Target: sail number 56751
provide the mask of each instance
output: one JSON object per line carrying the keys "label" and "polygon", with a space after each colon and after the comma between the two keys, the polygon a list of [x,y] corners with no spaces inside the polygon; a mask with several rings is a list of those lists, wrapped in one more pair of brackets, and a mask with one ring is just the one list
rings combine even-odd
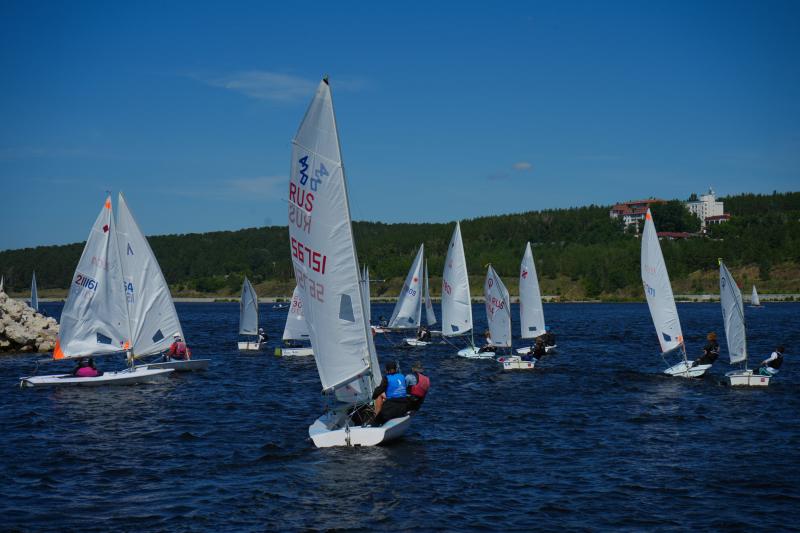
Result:
{"label": "sail number 56751", "polygon": [[292,256],[302,263],[307,264],[310,269],[324,275],[326,270],[327,256],[320,253],[310,248],[299,241],[292,237],[291,242]]}

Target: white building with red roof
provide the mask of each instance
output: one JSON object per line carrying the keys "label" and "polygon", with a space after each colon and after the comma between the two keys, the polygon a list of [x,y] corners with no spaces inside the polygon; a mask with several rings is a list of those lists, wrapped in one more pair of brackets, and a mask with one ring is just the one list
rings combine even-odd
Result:
{"label": "white building with red roof", "polygon": [[621,218],[626,228],[634,224],[638,233],[638,221],[644,221],[645,215],[650,206],[656,204],[663,204],[667,201],[660,199],[651,198],[643,200],[636,200],[615,204],[610,211],[610,218]]}

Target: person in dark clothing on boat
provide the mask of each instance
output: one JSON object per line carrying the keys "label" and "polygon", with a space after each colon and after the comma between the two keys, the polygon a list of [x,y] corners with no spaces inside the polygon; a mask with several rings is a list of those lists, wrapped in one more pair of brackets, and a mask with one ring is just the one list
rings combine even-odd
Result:
{"label": "person in dark clothing on boat", "polygon": [[386,363],[385,367],[386,373],[383,377],[381,382],[374,390],[372,397],[375,402],[375,417],[371,425],[379,426],[391,419],[404,416],[408,411],[408,406],[407,389],[404,375],[399,373],[397,363],[392,361]]}
{"label": "person in dark clothing on boat", "polygon": [[421,325],[418,331],[417,338],[417,340],[426,342],[430,341],[431,337],[430,331],[427,326]]}
{"label": "person in dark clothing on boat", "polygon": [[531,349],[530,353],[535,359],[540,359],[546,355],[546,347],[545,340],[542,338],[544,335],[537,337],[533,346]]}
{"label": "person in dark clothing on boat", "polygon": [[484,336],[485,338],[485,342],[484,346],[479,349],[478,353],[492,352],[496,349],[491,338],[491,334],[489,330],[485,330]]}
{"label": "person in dark clothing on boat", "polygon": [[703,349],[703,355],[693,362],[692,367],[709,364],[709,365],[714,363],[719,356],[720,349],[717,340],[716,332],[711,332],[707,334],[707,343]]}
{"label": "person in dark clothing on boat", "polygon": [[191,353],[186,343],[183,341],[180,333],[176,332],[173,337],[173,342],[165,356],[166,360],[172,359],[179,360],[189,360],[191,357]]}
{"label": "person in dark clothing on boat", "polygon": [[783,345],[777,347],[770,357],[763,361],[762,362],[759,368],[758,373],[765,376],[773,376],[778,373],[779,370],[782,365],[784,357],[783,353],[785,349]]}
{"label": "person in dark clothing on boat", "polygon": [[266,333],[263,328],[259,328],[258,331],[258,342],[261,343],[266,343],[268,339],[268,337]]}
{"label": "person in dark clothing on boat", "polygon": [[382,327],[387,327],[388,325],[388,320],[384,317],[386,316],[381,315],[379,318],[379,326]]}
{"label": "person in dark clothing on boat", "polygon": [[423,367],[421,362],[417,361],[412,368],[412,373],[405,376],[408,396],[408,409],[411,411],[418,411],[424,401],[430,386],[430,378],[423,374]]}
{"label": "person in dark clothing on boat", "polygon": [[556,344],[556,339],[554,335],[550,326],[545,326],[545,333],[541,336],[543,340],[546,347],[555,346]]}

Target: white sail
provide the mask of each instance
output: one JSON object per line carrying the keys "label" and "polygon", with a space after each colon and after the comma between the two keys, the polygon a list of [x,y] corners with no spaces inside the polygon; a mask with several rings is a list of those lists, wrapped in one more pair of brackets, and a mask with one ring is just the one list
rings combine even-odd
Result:
{"label": "white sail", "polygon": [[755,286],[754,284],[752,288],[751,301],[751,305],[756,306],[760,306],[760,300]]}
{"label": "white sail", "polygon": [[117,228],[119,250],[124,279],[125,295],[128,305],[132,342],[131,350],[136,355],[148,355],[167,350],[172,342],[172,334],[179,333],[183,338],[183,333],[171,295],[170,291],[156,258],[127,205],[123,196],[120,192],[118,199]]}
{"label": "white sail", "polygon": [[368,266],[365,265],[362,270],[361,282],[362,284],[363,307],[367,319],[367,323],[370,324],[371,322],[371,299],[370,284],[369,271]]}
{"label": "white sail", "polygon": [[0,292],[4,292],[4,276],[1,276],[0,279]]}
{"label": "white sail", "polygon": [[38,292],[36,280],[35,271],[34,271],[32,276],[31,291],[30,307],[38,312],[39,307],[38,300]]}
{"label": "white sail", "polygon": [[491,265],[488,268],[484,289],[486,316],[493,345],[501,347],[510,347],[512,342],[511,327],[511,320],[510,299],[509,292],[498,275]]}
{"label": "white sail", "polygon": [[473,326],[472,310],[468,275],[460,227],[460,223],[457,223],[449,244],[443,273],[442,286],[442,336],[453,336],[462,335],[471,331]]}
{"label": "white sail", "polygon": [[421,320],[422,288],[424,247],[424,243],[420,247],[405,280],[404,284],[388,324],[389,328],[418,328]]}
{"label": "white sail", "polygon": [[432,302],[430,295],[429,278],[427,262],[426,259],[424,267],[424,298],[426,321],[428,326],[436,325],[437,321]]}
{"label": "white sail", "polygon": [[520,316],[521,338],[528,339],[537,337],[545,333],[545,323],[539,283],[530,243],[528,241],[520,267],[519,293],[520,297]]}
{"label": "white sail", "polygon": [[741,292],[738,287],[730,272],[720,259],[720,299],[730,362],[732,364],[747,360],[746,337],[743,303]]}
{"label": "white sail", "polygon": [[61,314],[59,336],[54,353],[54,359],[72,358],[113,353],[128,349],[131,337],[127,306],[123,284],[123,277],[111,201],[108,196],[92,228],[72,279],[69,292]]}
{"label": "white sail", "polygon": [[641,275],[649,308],[659,340],[662,352],[668,352],[682,345],[683,339],[681,327],[668,274],[650,211],[647,210],[641,246]]}
{"label": "white sail", "polygon": [[345,181],[330,89],[326,80],[322,80],[293,141],[288,208],[291,255],[297,284],[300,288],[315,359],[323,390],[335,390],[337,398],[348,401],[369,400],[373,388],[381,379],[371,334],[364,309]]}
{"label": "white sail", "polygon": [[309,335],[306,320],[303,314],[303,307],[302,296],[298,286],[296,286],[293,292],[291,304],[289,309],[285,326],[282,338],[284,340],[309,340]]}
{"label": "white sail", "polygon": [[240,299],[239,335],[258,335],[258,297],[256,291],[245,275],[243,282]]}

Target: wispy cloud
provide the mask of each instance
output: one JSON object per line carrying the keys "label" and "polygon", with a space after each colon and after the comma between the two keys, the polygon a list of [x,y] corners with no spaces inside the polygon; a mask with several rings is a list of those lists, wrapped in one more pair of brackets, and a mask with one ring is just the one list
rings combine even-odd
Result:
{"label": "wispy cloud", "polygon": [[[237,92],[254,99],[286,102],[309,98],[319,83],[319,79],[309,79],[285,73],[257,70],[238,72],[226,75],[212,77],[195,75],[191,76],[213,87],[218,87]],[[344,77],[335,80],[336,90],[357,91],[363,89],[369,85],[364,79]]]}
{"label": "wispy cloud", "polygon": [[274,199],[283,197],[287,194],[288,180],[287,176],[263,176],[265,177],[243,178],[228,181],[235,191],[243,193],[249,196],[256,196],[262,198],[270,198]]}
{"label": "wispy cloud", "polygon": [[228,200],[244,199],[242,198],[265,200],[279,200],[286,197],[289,178],[285,176],[260,176],[262,177],[240,178],[221,180],[215,180],[211,182],[198,182],[189,187],[169,187],[160,189],[160,193],[189,198],[216,198]]}
{"label": "wispy cloud", "polygon": [[529,162],[525,161],[521,161],[514,164],[513,168],[518,171],[526,171],[531,170],[532,166],[533,165]]}
{"label": "wispy cloud", "polygon": [[513,177],[513,173],[520,172],[529,172],[532,168],[532,164],[527,161],[518,161],[512,165],[511,169],[498,170],[488,175],[487,178],[490,181],[498,181],[510,179]]}
{"label": "wispy cloud", "polygon": [[44,147],[22,146],[20,147],[0,147],[0,160],[21,159],[50,158],[81,157],[92,157],[98,154],[88,149],[82,148]]}

